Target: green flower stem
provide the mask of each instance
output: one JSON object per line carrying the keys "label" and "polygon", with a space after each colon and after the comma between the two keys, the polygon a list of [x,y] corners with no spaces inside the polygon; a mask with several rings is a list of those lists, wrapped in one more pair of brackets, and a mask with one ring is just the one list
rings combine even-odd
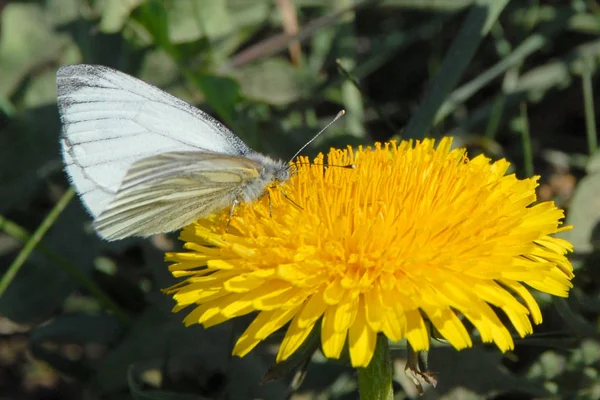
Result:
{"label": "green flower stem", "polygon": [[392,382],[393,370],[388,341],[385,335],[379,334],[377,340],[375,351],[371,360],[367,367],[357,369],[358,373],[358,378],[360,399],[365,400],[393,400],[393,393]]}

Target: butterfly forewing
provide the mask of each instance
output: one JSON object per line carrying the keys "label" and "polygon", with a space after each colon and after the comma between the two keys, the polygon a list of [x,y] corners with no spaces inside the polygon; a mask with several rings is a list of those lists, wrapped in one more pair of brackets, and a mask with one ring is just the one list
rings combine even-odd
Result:
{"label": "butterfly forewing", "polygon": [[134,163],[127,173],[115,198],[95,220],[94,226],[100,235],[109,240],[115,240],[130,236],[146,236],[161,232],[173,231],[189,224],[201,217],[231,205],[238,197],[243,186],[257,177],[262,166],[258,163],[244,157],[213,153],[191,152],[173,152],[150,157]]}
{"label": "butterfly forewing", "polygon": [[67,172],[81,198],[93,216],[98,216],[114,198],[127,171],[137,161],[166,152],[199,151],[238,155],[246,155],[250,150],[241,140],[221,124],[203,112],[157,88],[133,77],[106,67],[89,65],[62,66],[57,73],[58,103],[63,129],[61,144]]}

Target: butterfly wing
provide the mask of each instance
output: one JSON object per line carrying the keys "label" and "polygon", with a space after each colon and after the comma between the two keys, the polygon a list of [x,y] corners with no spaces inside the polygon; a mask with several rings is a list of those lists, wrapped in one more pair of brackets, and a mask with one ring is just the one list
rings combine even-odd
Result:
{"label": "butterfly wing", "polygon": [[165,152],[214,152],[241,156],[251,151],[242,141],[224,126],[205,113],[155,87],[135,78],[107,67],[90,65],[70,65],[59,68],[57,75],[58,106],[63,126],[61,141],[63,157],[70,180],[91,214],[95,217],[101,214],[115,197],[128,170],[136,161]]}
{"label": "butterfly wing", "polygon": [[191,223],[201,217],[228,206],[234,202],[246,184],[259,176],[262,166],[258,163],[241,156],[196,152],[171,152],[151,157],[135,162],[127,173],[115,198],[95,220],[94,227],[101,236],[108,240],[116,240],[131,236],[144,236],[175,230]]}

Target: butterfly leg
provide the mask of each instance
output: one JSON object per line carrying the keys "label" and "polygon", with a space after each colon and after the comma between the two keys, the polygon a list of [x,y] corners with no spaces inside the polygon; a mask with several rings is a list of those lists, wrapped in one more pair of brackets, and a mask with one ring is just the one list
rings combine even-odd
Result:
{"label": "butterfly leg", "polygon": [[304,210],[303,207],[298,204],[289,197],[288,197],[286,193],[282,190],[281,192],[284,197],[285,198],[289,201],[295,206],[301,210]]}
{"label": "butterfly leg", "polygon": [[270,191],[267,190],[267,194],[269,203],[269,213],[271,219],[273,215],[272,203]]}
{"label": "butterfly leg", "polygon": [[240,202],[238,199],[235,199],[232,203],[229,215],[228,221],[226,226],[225,231],[227,233],[231,222],[232,216],[233,218],[234,211],[236,207]]}

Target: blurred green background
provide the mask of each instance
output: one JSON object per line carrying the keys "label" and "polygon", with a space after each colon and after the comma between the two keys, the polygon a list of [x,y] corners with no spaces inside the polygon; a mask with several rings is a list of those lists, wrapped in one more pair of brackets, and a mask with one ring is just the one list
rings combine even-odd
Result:
{"label": "blurred green background", "polygon": [[[280,379],[264,384],[259,383],[273,362],[279,334],[244,358],[230,357],[233,344],[250,319],[243,318],[208,329],[182,327],[183,313],[171,315],[172,300],[159,290],[174,283],[163,260],[164,251],[181,248],[176,234],[158,236],[148,240],[102,241],[91,231],[90,220],[77,199],[71,200],[59,153],[55,74],[60,65],[78,63],[104,64],[138,77],[192,103],[220,119],[254,149],[287,159],[343,108],[348,113],[303,153],[310,156],[334,146],[365,144],[391,139],[454,136],[456,146],[466,146],[472,156],[483,152],[493,159],[508,158],[519,177],[540,174],[539,200],[553,200],[568,211],[568,221],[577,228],[563,235],[574,243],[575,286],[568,301],[537,296],[544,310],[544,324],[507,355],[481,344],[459,353],[437,343],[430,353],[430,368],[440,380],[436,389],[428,388],[422,399],[600,399],[599,282],[600,158],[596,152],[596,78],[600,53],[600,6],[595,0],[392,0],[370,1],[336,0],[76,0],[0,1],[0,399],[286,399],[357,399],[355,372],[342,362],[327,361],[317,353],[309,364],[307,377],[298,390],[290,392],[293,368],[284,365],[272,373]],[[413,384],[404,376],[405,353],[401,342],[395,351],[397,399],[418,397]]]}

